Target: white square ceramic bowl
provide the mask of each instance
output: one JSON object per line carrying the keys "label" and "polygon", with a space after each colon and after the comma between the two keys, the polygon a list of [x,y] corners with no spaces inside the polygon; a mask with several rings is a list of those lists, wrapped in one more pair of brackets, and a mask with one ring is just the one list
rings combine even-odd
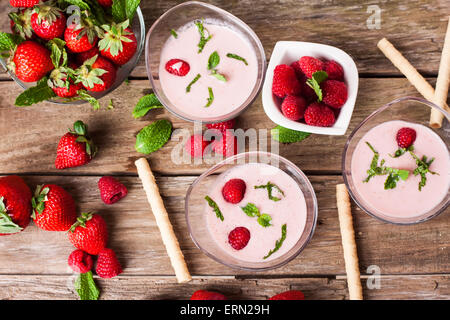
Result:
{"label": "white square ceramic bowl", "polygon": [[[268,67],[262,93],[262,100],[264,109],[268,117],[277,124],[293,130],[328,135],[344,135],[349,125],[355,104],[358,90],[359,78],[358,71],[355,63],[349,55],[340,49],[332,46],[307,42],[287,41],[281,41],[276,43]],[[336,122],[332,127],[322,127],[312,126],[286,118],[282,113],[280,109],[279,100],[272,93],[273,73],[276,66],[280,64],[291,64],[303,56],[310,56],[323,59],[336,61],[344,68],[344,80],[348,88],[348,97],[346,102],[342,107]]]}

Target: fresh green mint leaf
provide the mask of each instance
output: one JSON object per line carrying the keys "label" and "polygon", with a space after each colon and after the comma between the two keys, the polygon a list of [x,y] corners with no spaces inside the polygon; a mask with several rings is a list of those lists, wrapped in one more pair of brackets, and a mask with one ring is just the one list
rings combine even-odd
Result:
{"label": "fresh green mint leaf", "polygon": [[309,86],[314,90],[318,98],[318,101],[321,102],[323,98],[323,94],[320,85],[320,83],[324,81],[328,78],[328,74],[324,71],[318,71],[314,73],[313,73],[311,79],[307,79],[306,83]]}
{"label": "fresh green mint leaf", "polygon": [[270,215],[266,214],[262,214],[262,215],[258,217],[258,223],[262,226],[266,228],[267,227],[272,226],[270,222],[272,219]]}
{"label": "fresh green mint leaf", "polygon": [[434,175],[439,174],[430,170],[430,167],[432,163],[433,163],[435,159],[433,158],[429,160],[427,156],[423,155],[421,160],[416,154],[415,154],[411,151],[409,151],[410,154],[414,159],[416,161],[417,167],[413,172],[414,176],[420,175],[421,176],[421,180],[419,183],[419,191],[422,191],[422,188],[426,185],[427,179],[427,173]]}
{"label": "fresh green mint leaf", "polygon": [[198,44],[198,49],[199,47],[198,53],[201,53],[203,50],[206,44],[212,37],[209,33],[207,29],[205,28],[203,24],[203,20],[198,20],[193,23],[197,26],[200,36],[200,40]]}
{"label": "fresh green mint leaf", "polygon": [[13,50],[16,46],[24,41],[24,40],[21,36],[13,34],[2,32],[0,32],[0,52]]}
{"label": "fresh green mint leaf", "polygon": [[140,118],[146,115],[150,110],[154,109],[163,108],[163,106],[159,100],[154,93],[153,93],[146,95],[139,100],[132,113],[134,118]]}
{"label": "fresh green mint leaf", "polygon": [[298,131],[292,130],[278,125],[270,131],[273,139],[282,143],[292,143],[299,142],[305,139],[311,135],[311,133],[309,133]]}
{"label": "fresh green mint leaf", "polygon": [[99,296],[100,296],[100,292],[96,285],[91,271],[88,272],[83,274],[79,275],[75,282],[75,289],[77,292],[80,298],[80,300],[98,300]]}
{"label": "fresh green mint leaf", "polygon": [[217,204],[213,199],[208,196],[205,196],[205,200],[207,201],[209,206],[213,209],[216,214],[217,218],[218,218],[222,221],[224,221],[224,218],[222,213]]}
{"label": "fresh green mint leaf", "polygon": [[128,19],[131,22],[133,19],[137,9],[139,7],[140,1],[141,0],[113,0],[112,11],[113,18],[116,23],[121,23]]}
{"label": "fresh green mint leaf", "polygon": [[241,208],[247,216],[252,217],[259,217],[260,215],[259,209],[252,203],[248,203],[246,206]]}
{"label": "fresh green mint leaf", "polygon": [[20,107],[29,106],[43,101],[48,100],[56,96],[56,95],[53,91],[49,86],[47,82],[48,79],[45,77],[39,81],[36,86],[29,88],[23,92],[16,98],[15,105]]}
{"label": "fresh green mint leaf", "polygon": [[275,184],[274,184],[269,181],[266,185],[264,185],[254,186],[255,189],[267,189],[268,193],[268,198],[271,200],[276,202],[281,200],[281,198],[272,195],[274,187],[280,194],[280,195],[284,197],[285,196],[283,191]]}
{"label": "fresh green mint leaf", "polygon": [[267,255],[263,257],[263,259],[267,259],[268,258],[274,253],[280,249],[282,245],[286,238],[287,230],[287,225],[285,224],[281,227],[282,234],[280,239],[276,241],[275,246],[272,250],[271,249]]}
{"label": "fresh green mint leaf", "polygon": [[212,74],[211,72],[211,76],[212,76],[221,81],[226,82],[227,82],[227,80],[225,76],[219,73],[215,70],[213,70]]}
{"label": "fresh green mint leaf", "polygon": [[142,129],[138,134],[136,138],[136,143],[135,147],[136,151],[145,154],[149,154],[158,150],[165,145],[170,138],[172,131],[172,124],[168,120],[162,119],[164,120],[158,120],[147,126]]}
{"label": "fresh green mint leaf", "polygon": [[406,148],[400,148],[393,154],[395,155],[391,155],[389,154],[390,157],[395,158],[401,157],[403,155],[407,152],[412,151],[414,151],[414,147],[412,144],[410,147]]}
{"label": "fresh green mint leaf", "polygon": [[214,51],[210,56],[208,60],[208,70],[214,70],[220,62],[220,57],[217,51]]}
{"label": "fresh green mint leaf", "polygon": [[211,87],[208,87],[209,96],[207,100],[207,104],[204,106],[207,107],[211,106],[211,104],[212,104],[214,100],[214,96],[213,91]]}
{"label": "fresh green mint leaf", "polygon": [[201,77],[200,73],[199,75],[198,73],[195,78],[190,82],[186,89],[186,92],[189,93],[193,84],[195,84]]}
{"label": "fresh green mint leaf", "polygon": [[57,0],[61,7],[62,6],[66,7],[70,5],[74,5],[78,7],[82,10],[91,10],[90,6],[85,1],[81,0]]}
{"label": "fresh green mint leaf", "polygon": [[177,32],[173,29],[171,29],[171,32],[170,30],[172,36],[176,39],[178,38],[178,36]]}
{"label": "fresh green mint leaf", "polygon": [[238,55],[230,53],[229,54],[228,52],[227,57],[241,61],[247,66],[248,66],[248,61],[247,63],[246,59],[243,58]]}

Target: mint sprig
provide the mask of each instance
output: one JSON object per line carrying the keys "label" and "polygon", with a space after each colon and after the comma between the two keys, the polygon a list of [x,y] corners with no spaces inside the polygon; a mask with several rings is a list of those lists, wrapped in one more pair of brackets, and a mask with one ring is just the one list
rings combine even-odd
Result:
{"label": "mint sprig", "polygon": [[136,12],[136,11],[140,4],[140,0],[113,0],[112,11],[113,18],[116,23],[120,23],[128,19],[128,20],[132,21]]}
{"label": "mint sprig", "polygon": [[227,81],[226,77],[218,72],[216,68],[217,66],[220,62],[220,57],[217,51],[214,51],[210,56],[208,60],[208,64],[207,68],[211,71],[211,76],[212,76],[221,81],[226,82],[228,82]]}
{"label": "mint sprig", "polygon": [[162,120],[158,120],[147,126],[142,129],[138,134],[136,138],[136,142],[135,147],[136,151],[145,154],[149,154],[158,150],[164,146],[170,138],[172,131],[172,125],[170,121],[163,119]]}
{"label": "mint sprig", "polygon": [[177,32],[173,29],[171,29],[170,32],[172,36],[176,39],[178,38],[178,36]]}
{"label": "mint sprig", "polygon": [[245,207],[241,207],[241,208],[247,216],[251,217],[255,217],[259,218],[257,220],[260,225],[264,227],[267,227],[272,226],[270,222],[273,218],[268,214],[261,214],[259,210],[256,206],[256,205],[252,203],[248,203]]}
{"label": "mint sprig", "polygon": [[207,196],[205,196],[205,200],[207,201],[209,206],[213,209],[215,213],[217,218],[218,218],[222,221],[224,221],[224,217],[220,209],[217,204],[211,197]]}
{"label": "mint sprig", "polygon": [[49,87],[48,82],[48,78],[44,77],[33,87],[29,88],[23,92],[16,98],[15,103],[16,106],[21,107],[30,106],[37,103],[56,97],[56,95],[53,90]]}
{"label": "mint sprig", "polygon": [[394,155],[389,154],[390,157],[395,158],[401,157],[403,155],[407,152],[412,151],[414,151],[414,146],[412,145],[407,148],[399,148],[394,154]]}
{"label": "mint sprig", "polygon": [[285,196],[283,191],[275,184],[274,184],[269,181],[266,185],[264,185],[254,186],[255,189],[267,189],[268,193],[268,198],[271,200],[276,202],[281,200],[281,198],[272,195],[274,187],[280,194],[280,195],[284,197]]}
{"label": "mint sprig", "polygon": [[[18,45],[24,41],[26,40],[19,35],[2,32],[0,32],[0,51],[2,54],[2,56],[6,57],[8,55],[7,51],[10,51],[15,49],[17,45]],[[4,56],[3,54],[4,52],[5,54]]]}
{"label": "mint sprig", "polygon": [[198,20],[193,23],[197,26],[199,34],[200,34],[200,40],[197,46],[199,47],[198,53],[201,53],[203,50],[206,44],[212,37],[209,33],[207,29],[205,28],[203,24],[203,20]]}
{"label": "mint sprig", "polygon": [[140,118],[146,115],[150,110],[154,109],[163,108],[163,106],[159,100],[154,93],[153,93],[146,95],[141,98],[136,105],[132,113],[135,119]]}
{"label": "mint sprig", "polygon": [[439,173],[430,170],[430,167],[433,162],[436,159],[432,158],[429,161],[427,156],[423,155],[421,159],[411,151],[408,151],[415,160],[417,165],[417,167],[413,172],[414,176],[420,175],[421,176],[421,180],[419,183],[419,191],[422,191],[422,188],[426,185],[427,179],[427,173],[434,175],[438,174]]}
{"label": "mint sprig", "polygon": [[207,99],[207,104],[204,106],[207,107],[211,106],[211,104],[212,104],[214,100],[214,96],[213,91],[211,87],[208,87],[209,97]]}
{"label": "mint sprig", "polygon": [[80,298],[80,300],[98,300],[99,296],[100,296],[100,292],[95,283],[92,272],[90,270],[89,272],[82,274],[79,275],[75,282],[75,289],[77,292]]}
{"label": "mint sprig", "polygon": [[186,92],[189,93],[193,84],[195,84],[201,77],[200,73],[199,75],[198,73],[195,78],[190,82],[186,88]]}
{"label": "mint sprig", "polygon": [[311,135],[311,133],[301,132],[302,131],[297,131],[283,127],[278,125],[279,126],[277,126],[271,130],[271,135],[273,139],[279,142],[284,143],[292,143],[299,142],[305,139]]}
{"label": "mint sprig", "polygon": [[321,90],[320,84],[328,78],[328,74],[324,71],[318,71],[314,73],[313,73],[311,79],[307,79],[306,83],[309,86],[314,90],[318,98],[318,101],[321,102],[323,98],[322,88]]}
{"label": "mint sprig", "polygon": [[276,241],[275,246],[272,250],[271,249],[267,255],[263,257],[263,259],[267,259],[268,258],[274,253],[278,251],[281,247],[286,238],[287,232],[287,225],[285,224],[281,227],[282,234],[280,239]]}
{"label": "mint sprig", "polygon": [[248,66],[248,63],[245,58],[242,57],[238,55],[230,53],[229,52],[226,56],[229,58],[235,59],[241,61],[247,66]]}

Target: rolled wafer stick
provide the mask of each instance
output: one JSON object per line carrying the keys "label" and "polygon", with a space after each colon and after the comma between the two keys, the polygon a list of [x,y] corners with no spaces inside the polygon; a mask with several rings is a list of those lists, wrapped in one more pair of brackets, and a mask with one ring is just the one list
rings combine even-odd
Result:
{"label": "rolled wafer stick", "polygon": [[170,221],[153,174],[147,160],[144,158],[140,158],[135,163],[140,178],[147,196],[148,201],[150,205],[160,231],[162,239],[179,283],[185,283],[192,280],[182,253],[177,239]]}
{"label": "rolled wafer stick", "polygon": [[[435,92],[434,103],[441,107],[450,112],[449,108],[445,107],[447,99],[450,82],[450,16],[449,19],[443,48],[442,52],[438,76],[436,84]],[[432,109],[430,119],[430,126],[434,128],[441,128],[444,115],[436,109]]]}
{"label": "rolled wafer stick", "polygon": [[350,300],[363,300],[362,289],[360,278],[359,264],[358,260],[352,216],[349,196],[345,184],[340,184],[336,186],[336,196],[340,227],[344,256]]}
{"label": "rolled wafer stick", "polygon": [[[423,97],[429,101],[434,101],[435,95],[435,90],[426,80],[410,63],[385,37],[378,42],[377,46],[392,63],[406,76],[409,81],[418,91]],[[447,104],[445,104],[445,108],[448,108]]]}

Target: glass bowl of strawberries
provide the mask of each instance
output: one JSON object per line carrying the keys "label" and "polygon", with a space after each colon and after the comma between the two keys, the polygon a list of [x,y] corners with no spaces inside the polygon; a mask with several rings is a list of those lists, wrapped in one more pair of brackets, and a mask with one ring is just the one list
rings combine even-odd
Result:
{"label": "glass bowl of strawberries", "polygon": [[265,112],[272,121],[286,128],[294,130],[319,134],[338,135],[344,135],[349,124],[355,104],[357,95],[359,78],[357,68],[352,58],[346,53],[338,48],[326,45],[313,43],[292,41],[279,41],[275,46],[271,57],[263,87],[262,99]]}
{"label": "glass bowl of strawberries", "polygon": [[13,0],[9,2],[14,10],[9,13],[12,33],[0,32],[0,46],[2,55],[0,63],[10,75],[25,91],[17,97],[15,104],[19,106],[27,106],[44,101],[60,104],[78,105],[88,102],[97,110],[100,106],[98,100],[119,87],[128,77],[137,64],[144,48],[145,38],[145,26],[143,16],[137,2],[102,0],[79,1],[76,6],[70,1],[29,1]]}

